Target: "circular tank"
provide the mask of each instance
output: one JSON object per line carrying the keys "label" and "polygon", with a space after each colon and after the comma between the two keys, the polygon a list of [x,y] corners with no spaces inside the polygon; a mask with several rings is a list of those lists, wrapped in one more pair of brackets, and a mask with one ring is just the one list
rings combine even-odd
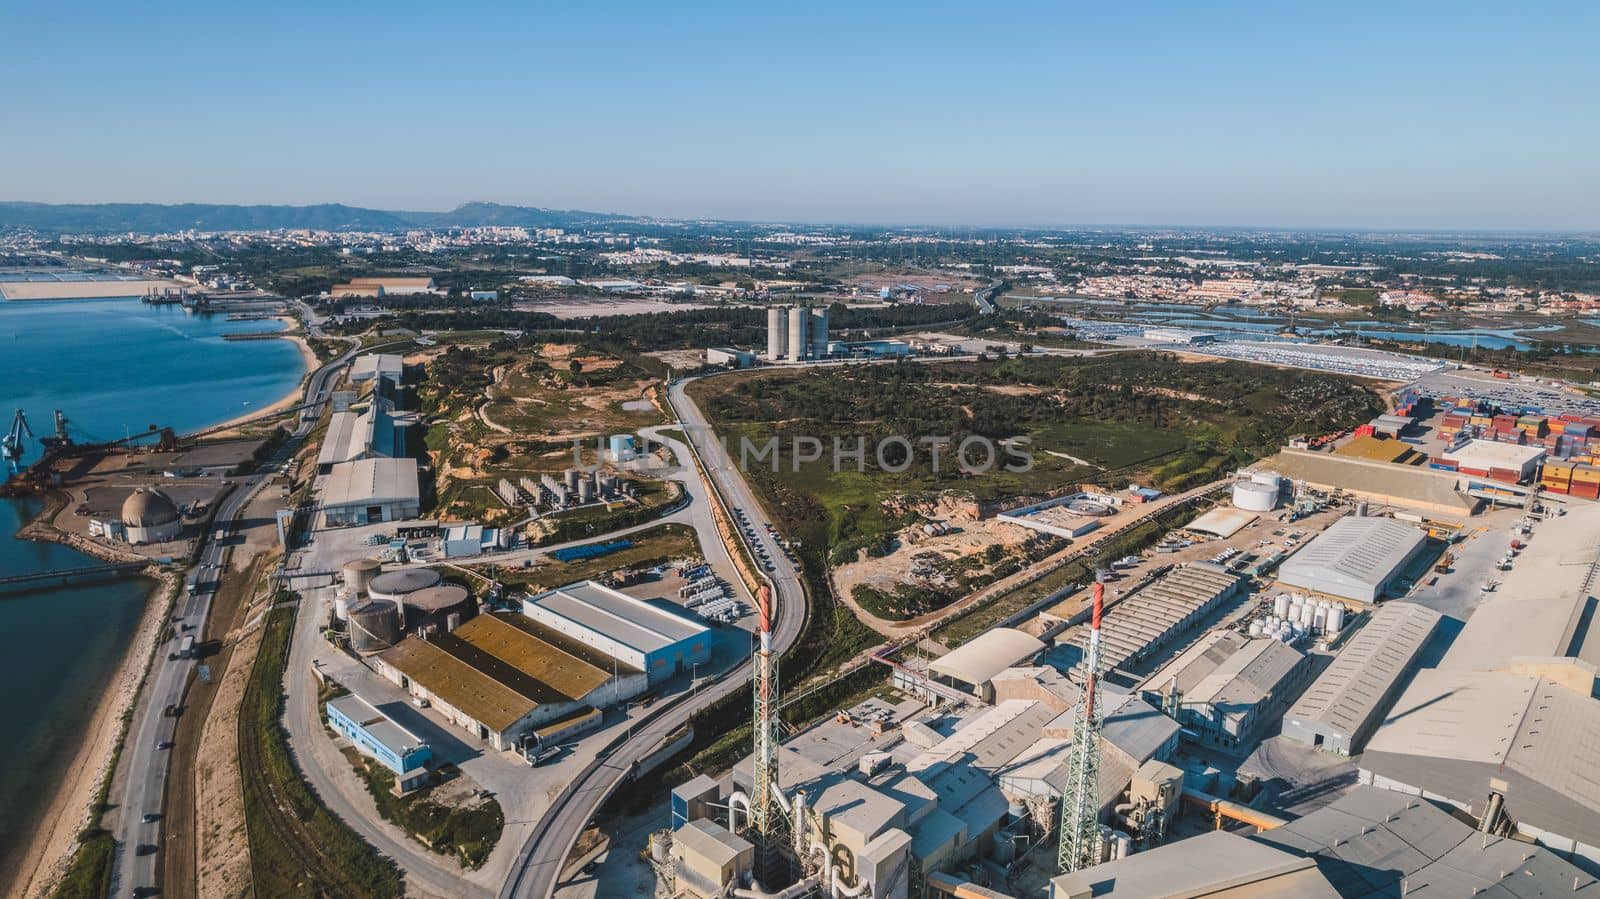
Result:
{"label": "circular tank", "polygon": [[439,585],[442,579],[438,572],[424,568],[413,568],[385,572],[372,578],[368,585],[368,593],[371,598],[398,601],[400,597]]}
{"label": "circular tank", "polygon": [[1313,625],[1316,630],[1321,631],[1325,630],[1326,626],[1328,610],[1320,607],[1315,610],[1313,620]]}
{"label": "circular tank", "polygon": [[1282,477],[1277,472],[1255,472],[1250,475],[1251,482],[1262,485],[1271,487],[1275,490],[1280,489],[1282,482]]}
{"label": "circular tank", "polygon": [[387,649],[400,641],[402,634],[400,611],[397,603],[384,599],[372,599],[349,608],[349,629],[351,648],[358,652],[375,652]]}
{"label": "circular tank", "polygon": [[594,485],[592,481],[586,479],[579,483],[578,492],[579,503],[591,503],[594,499]]}
{"label": "circular tank", "polygon": [[1337,605],[1329,611],[1327,619],[1327,632],[1330,636],[1338,634],[1342,628],[1344,622],[1345,610],[1342,605]]}
{"label": "circular tank", "polygon": [[565,485],[569,491],[576,491],[582,474],[579,469],[573,468],[565,471],[564,475],[565,481]]}
{"label": "circular tank", "polygon": [[344,583],[346,588],[352,596],[363,596],[367,594],[369,585],[373,578],[381,572],[382,566],[378,560],[368,558],[353,560],[345,563],[342,569]]}
{"label": "circular tank", "polygon": [[336,593],[334,604],[334,614],[336,619],[340,621],[346,621],[348,618],[348,611],[350,596],[346,591],[342,590]]}
{"label": "circular tank", "polygon": [[1287,613],[1291,601],[1289,595],[1284,593],[1280,593],[1275,597],[1273,607],[1273,614],[1278,617],[1283,617]]}
{"label": "circular tank", "polygon": [[1309,629],[1314,622],[1316,609],[1314,605],[1307,604],[1302,607],[1299,617],[1298,625],[1303,629]]}
{"label": "circular tank", "polygon": [[1265,631],[1265,627],[1263,623],[1258,621],[1251,624],[1249,628],[1249,636],[1252,638],[1258,638],[1264,635]]}
{"label": "circular tank", "polygon": [[403,595],[403,605],[406,627],[410,630],[430,625],[445,626],[451,614],[464,614],[472,608],[471,595],[466,588],[453,584],[441,584],[408,593]]}
{"label": "circular tank", "polygon": [[1257,512],[1268,512],[1276,508],[1279,492],[1277,486],[1261,484],[1252,480],[1235,482],[1232,489],[1232,498],[1234,506],[1240,509]]}

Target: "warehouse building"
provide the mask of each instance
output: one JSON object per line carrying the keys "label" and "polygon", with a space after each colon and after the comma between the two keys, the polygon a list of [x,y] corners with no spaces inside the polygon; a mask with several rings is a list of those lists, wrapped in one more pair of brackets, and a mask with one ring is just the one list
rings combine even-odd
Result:
{"label": "warehouse building", "polygon": [[591,581],[582,581],[526,598],[522,607],[523,615],[537,623],[635,669],[645,672],[651,685],[692,670],[693,666],[710,661],[711,632],[703,625]]}
{"label": "warehouse building", "polygon": [[1600,781],[1593,775],[1600,770],[1600,701],[1592,696],[1594,679],[1591,667],[1588,689],[1581,690],[1537,675],[1498,671],[1423,669],[1395,705],[1392,713],[1368,743],[1359,763],[1362,783],[1445,801],[1480,819],[1501,807],[1517,833],[1565,856],[1573,854],[1600,865]]}
{"label": "warehouse building", "polygon": [[426,700],[449,721],[500,751],[514,747],[521,739],[551,725],[592,715],[592,711],[637,696],[649,688],[644,671],[610,659],[518,615],[481,614],[448,633],[436,633],[425,639],[413,635],[371,659],[373,669],[414,696]]}
{"label": "warehouse building", "polygon": [[420,515],[421,499],[417,462],[413,459],[374,458],[333,464],[321,487],[321,501],[326,527],[340,527],[410,519]]}
{"label": "warehouse building", "polygon": [[398,789],[405,792],[424,785],[429,777],[427,766],[432,757],[430,746],[356,694],[347,694],[328,701],[325,705],[329,726],[348,740],[363,754],[376,760],[395,775]]}
{"label": "warehouse building", "polygon": [[393,458],[405,455],[406,440],[403,421],[393,415],[391,402],[375,395],[364,410],[335,412],[331,414],[328,428],[318,454],[317,465],[319,474],[329,474],[335,464],[372,458]]}
{"label": "warehouse building", "polygon": [[1422,553],[1426,545],[1426,535],[1415,527],[1395,519],[1372,517],[1346,517],[1336,522],[1282,565],[1278,576],[1279,582],[1330,596],[1370,603],[1385,595],[1401,577],[1408,565]]}
{"label": "warehouse building", "polygon": [[676,887],[697,899],[715,899],[726,894],[726,885],[742,883],[753,873],[755,853],[754,845],[708,818],[699,818],[688,821],[673,831],[670,855]]}
{"label": "warehouse building", "polygon": [[1408,602],[1390,602],[1381,606],[1285,715],[1282,728],[1283,737],[1329,752],[1347,756],[1360,752],[1367,737],[1375,729],[1412,670],[1423,649],[1433,635],[1442,616],[1436,611]]}
{"label": "warehouse building", "polygon": [[929,663],[928,670],[935,680],[970,694],[986,702],[994,701],[993,679],[1003,671],[1029,659],[1044,649],[1044,644],[1026,633],[1010,628],[994,628],[981,634],[944,656]]}
{"label": "warehouse building", "polygon": [[403,378],[404,368],[403,356],[395,354],[367,354],[356,357],[352,364],[349,377],[352,382],[358,384],[383,378],[394,385],[400,384]]}
{"label": "warehouse building", "polygon": [[1600,882],[1555,854],[1514,840],[1482,834],[1427,800],[1359,786],[1324,807],[1282,825],[1247,836],[1230,831],[1215,831],[1054,878],[1049,899],[1143,899],[1205,896],[1209,899],[1258,899],[1265,896],[1316,899],[1454,899],[1473,896],[1506,898],[1548,896],[1600,899]]}
{"label": "warehouse building", "polygon": [[1231,630],[1211,631],[1147,679],[1139,689],[1146,701],[1177,713],[1178,722],[1186,729],[1186,737],[1216,748],[1231,751],[1254,744],[1269,724],[1290,704],[1312,672],[1307,656],[1276,639],[1250,638]]}
{"label": "warehouse building", "polygon": [[[1114,605],[1105,613],[1102,623],[1102,658],[1107,668],[1126,668],[1153,656],[1223,603],[1242,595],[1247,588],[1243,579],[1215,563],[1197,562],[1172,570]],[[1086,649],[1089,629],[1080,625],[1057,638],[1057,646],[1070,645],[1078,649],[1080,667],[1082,652]]]}
{"label": "warehouse building", "polygon": [[1380,506],[1397,507],[1422,513],[1430,517],[1459,521],[1475,514],[1483,503],[1462,488],[1462,477],[1457,473],[1305,450],[1287,448],[1262,465],[1311,490],[1363,499]]}
{"label": "warehouse building", "polygon": [[1443,452],[1440,458],[1444,463],[1452,465],[1462,474],[1484,477],[1508,483],[1528,483],[1537,475],[1539,467],[1546,455],[1546,448],[1485,440],[1470,440],[1459,447]]}

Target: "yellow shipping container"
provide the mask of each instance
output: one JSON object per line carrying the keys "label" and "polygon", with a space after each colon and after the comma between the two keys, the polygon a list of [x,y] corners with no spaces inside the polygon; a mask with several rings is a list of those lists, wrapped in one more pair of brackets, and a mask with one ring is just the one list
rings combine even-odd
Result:
{"label": "yellow shipping container", "polygon": [[1594,483],[1600,483],[1600,469],[1585,467],[1579,467],[1573,469],[1571,480],[1575,483],[1579,482]]}

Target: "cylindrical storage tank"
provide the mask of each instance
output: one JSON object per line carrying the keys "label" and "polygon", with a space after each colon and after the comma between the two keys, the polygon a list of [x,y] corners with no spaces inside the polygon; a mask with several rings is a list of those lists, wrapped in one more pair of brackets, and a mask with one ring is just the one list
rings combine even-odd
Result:
{"label": "cylindrical storage tank", "polygon": [[649,842],[651,857],[656,863],[667,864],[670,860],[670,850],[671,840],[669,831],[651,833]]}
{"label": "cylindrical storage tank", "polygon": [[452,632],[460,626],[462,619],[462,614],[459,612],[452,612],[446,616],[446,632]]}
{"label": "cylindrical storage tank", "polygon": [[1264,624],[1258,621],[1251,624],[1249,628],[1249,636],[1252,638],[1258,638],[1264,635]]}
{"label": "cylindrical storage tank", "polygon": [[345,563],[342,569],[342,574],[345,587],[352,597],[361,597],[367,595],[369,582],[382,571],[382,563],[375,559],[366,558],[354,560]]}
{"label": "cylindrical storage tank", "polygon": [[1341,605],[1335,605],[1334,608],[1330,609],[1328,614],[1326,627],[1328,635],[1333,636],[1338,634],[1343,627],[1345,614],[1345,608]]}
{"label": "cylindrical storage tank", "polygon": [[783,358],[788,353],[787,307],[775,306],[767,309],[767,347],[769,359],[777,360]]}
{"label": "cylindrical storage tank", "polygon": [[580,503],[589,503],[594,501],[595,493],[593,481],[585,479],[578,484],[578,499]]}
{"label": "cylindrical storage tank", "polygon": [[336,620],[345,622],[348,618],[348,610],[350,602],[350,595],[345,591],[341,590],[335,594],[334,609],[334,615]]}
{"label": "cylindrical storage tank", "polygon": [[1280,593],[1274,598],[1273,613],[1275,616],[1282,617],[1287,614],[1291,601],[1289,595],[1285,593]]}
{"label": "cylindrical storage tank", "polygon": [[1299,626],[1303,629],[1309,629],[1314,623],[1316,609],[1314,605],[1306,604],[1301,610],[1298,622]]}
{"label": "cylindrical storage tank", "polygon": [[565,470],[565,485],[569,491],[573,491],[577,490],[582,473],[579,469],[573,468]]}
{"label": "cylindrical storage tank", "polygon": [[806,358],[806,349],[808,330],[807,326],[808,320],[807,310],[800,307],[793,307],[788,310],[787,333],[787,353],[790,358],[797,360]]}
{"label": "cylindrical storage tank", "polygon": [[810,309],[810,338],[808,352],[812,358],[818,358],[826,355],[828,342],[828,310],[826,306]]}
{"label": "cylindrical storage tank", "polygon": [[1315,610],[1313,620],[1313,627],[1316,631],[1321,632],[1325,630],[1326,626],[1328,610],[1320,607]]}
{"label": "cylindrical storage tank", "polygon": [[430,626],[443,626],[451,614],[465,615],[473,608],[470,592],[464,587],[453,584],[441,584],[404,594],[403,600],[406,628],[410,630]]}
{"label": "cylindrical storage tank", "polygon": [[395,602],[384,599],[371,599],[349,609],[349,631],[351,648],[358,652],[375,652],[387,649],[395,645],[401,640],[402,630],[399,606]]}
{"label": "cylindrical storage tank", "polygon": [[398,603],[407,595],[422,590],[438,586],[443,579],[438,572],[431,569],[421,568],[410,568],[391,571],[380,574],[372,579],[368,586],[368,594],[371,598],[388,600]]}
{"label": "cylindrical storage tank", "polygon": [[1257,483],[1253,481],[1237,481],[1232,488],[1232,498],[1235,508],[1257,512],[1271,512],[1277,504],[1279,491],[1277,487]]}

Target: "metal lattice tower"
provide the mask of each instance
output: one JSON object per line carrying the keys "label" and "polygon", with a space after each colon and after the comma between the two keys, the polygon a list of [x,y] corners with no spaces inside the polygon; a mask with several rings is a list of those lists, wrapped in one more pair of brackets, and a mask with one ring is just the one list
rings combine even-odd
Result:
{"label": "metal lattice tower", "polygon": [[779,684],[778,679],[778,658],[771,648],[771,589],[764,585],[759,589],[758,606],[760,619],[759,644],[753,660],[754,670],[754,716],[753,794],[751,798],[751,818],[754,831],[763,845],[772,845],[783,811],[779,794],[777,753]]}
{"label": "metal lattice tower", "polygon": [[1098,778],[1100,758],[1100,737],[1104,724],[1099,692],[1101,618],[1103,610],[1103,584],[1097,580],[1093,588],[1093,604],[1090,635],[1085,660],[1087,674],[1083,690],[1079,717],[1074,732],[1069,759],[1068,780],[1060,799],[1058,865],[1060,873],[1069,873],[1097,864],[1100,829],[1098,818]]}

